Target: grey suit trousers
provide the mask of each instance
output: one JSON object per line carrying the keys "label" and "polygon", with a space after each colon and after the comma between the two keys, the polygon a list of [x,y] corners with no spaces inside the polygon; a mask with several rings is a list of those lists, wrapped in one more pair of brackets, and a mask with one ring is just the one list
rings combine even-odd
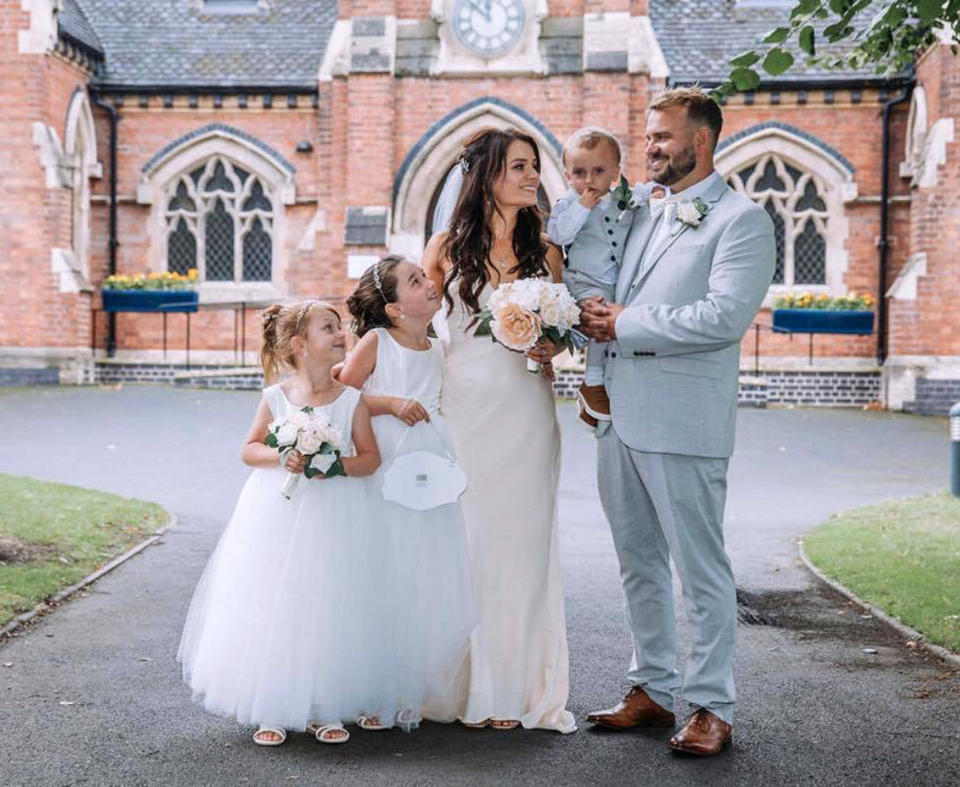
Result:
{"label": "grey suit trousers", "polygon": [[[611,427],[598,441],[598,481],[601,501],[610,524],[620,564],[628,625],[632,633],[634,652],[627,678],[631,684],[643,687],[653,701],[670,711],[681,694],[690,704],[710,710],[727,723],[732,723],[734,701],[733,660],[737,620],[735,585],[730,562],[724,548],[722,529],[728,459],[642,452],[627,447]],[[679,575],[692,632],[691,649],[682,680],[677,667],[675,616],[670,561],[671,555]]]}

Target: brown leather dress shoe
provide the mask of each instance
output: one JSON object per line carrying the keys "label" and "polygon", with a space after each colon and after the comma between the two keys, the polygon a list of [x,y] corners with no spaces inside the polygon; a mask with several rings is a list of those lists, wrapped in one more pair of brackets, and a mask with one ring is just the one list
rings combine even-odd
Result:
{"label": "brown leather dress shoe", "polygon": [[579,388],[577,396],[580,420],[595,428],[600,420],[610,420],[610,405],[607,393],[603,385],[589,386],[583,383]]}
{"label": "brown leather dress shoe", "polygon": [[687,719],[683,728],[669,740],[669,747],[675,751],[702,756],[709,756],[717,754],[729,745],[732,740],[732,725],[720,720],[715,714],[701,707]]}
{"label": "brown leather dress shoe", "polygon": [[593,712],[587,715],[587,721],[609,729],[626,729],[638,726],[652,726],[656,727],[671,726],[676,722],[674,714],[655,703],[641,687],[635,685],[626,696],[623,701],[614,707],[609,709]]}

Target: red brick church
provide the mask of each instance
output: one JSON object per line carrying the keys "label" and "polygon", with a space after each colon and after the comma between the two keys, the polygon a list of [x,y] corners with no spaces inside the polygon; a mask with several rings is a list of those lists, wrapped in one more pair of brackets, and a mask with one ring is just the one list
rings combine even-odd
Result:
{"label": "red brick church", "polygon": [[[369,262],[389,250],[417,257],[430,233],[431,203],[465,136],[484,125],[517,126],[533,134],[541,147],[545,207],[563,193],[560,142],[580,125],[604,125],[623,140],[630,180],[642,178],[645,108],[652,93],[667,84],[718,84],[730,57],[751,46],[789,12],[787,0],[417,0],[168,0],[12,0],[1,5],[0,166],[6,193],[0,209],[2,307],[0,311],[0,383],[172,380],[199,375],[226,385],[257,349],[258,309],[278,297],[345,295]],[[960,111],[960,64],[945,43],[919,55],[914,72],[894,78],[798,69],[728,101],[716,166],[732,185],[766,207],[777,227],[779,261],[770,296],[742,347],[745,400],[856,405],[879,399],[892,408],[939,413],[960,396],[960,163],[954,141],[954,119]],[[771,333],[769,309],[778,293],[828,293],[869,292],[879,300],[873,334],[858,336]],[[188,362],[186,314],[104,314],[99,287],[109,272],[184,271],[199,269],[199,311],[190,316]]]}

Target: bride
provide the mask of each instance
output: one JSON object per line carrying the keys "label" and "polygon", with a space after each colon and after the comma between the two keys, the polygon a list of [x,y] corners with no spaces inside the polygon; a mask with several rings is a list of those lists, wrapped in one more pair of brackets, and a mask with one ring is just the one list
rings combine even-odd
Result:
{"label": "bride", "polygon": [[442,194],[434,225],[450,229],[432,236],[423,256],[423,268],[445,298],[447,325],[437,325],[442,339],[448,339],[441,408],[453,434],[457,455],[470,481],[462,502],[480,605],[480,622],[471,640],[469,688],[461,720],[471,726],[543,728],[568,733],[576,730],[572,714],[566,710],[568,691],[568,654],[558,546],[557,493],[560,464],[560,437],[553,401],[551,359],[561,348],[542,342],[528,354],[544,365],[542,374],[528,373],[524,357],[473,333],[476,317],[495,286],[521,278],[545,276],[561,281],[562,255],[544,240],[536,202],[540,176],[539,152],[534,139],[516,130],[485,129],[468,140]]}

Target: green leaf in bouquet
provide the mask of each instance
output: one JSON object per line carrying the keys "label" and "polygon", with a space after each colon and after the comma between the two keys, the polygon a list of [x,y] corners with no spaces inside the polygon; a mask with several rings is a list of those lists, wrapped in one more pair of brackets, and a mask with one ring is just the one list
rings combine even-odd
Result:
{"label": "green leaf in bouquet", "polygon": [[329,478],[337,476],[346,476],[345,469],[341,458],[338,458],[334,464],[329,469],[325,475],[325,477]]}
{"label": "green leaf in bouquet", "polygon": [[265,445],[272,448],[278,448],[279,444],[276,436],[273,432],[269,432],[264,440]]}
{"label": "green leaf in bouquet", "polygon": [[554,344],[564,344],[564,338],[560,331],[555,326],[550,326],[542,328],[542,335]]}
{"label": "green leaf in bouquet", "polygon": [[475,319],[476,324],[476,328],[474,332],[474,336],[492,336],[491,324],[493,319],[493,315],[489,309],[484,309],[479,313]]}

